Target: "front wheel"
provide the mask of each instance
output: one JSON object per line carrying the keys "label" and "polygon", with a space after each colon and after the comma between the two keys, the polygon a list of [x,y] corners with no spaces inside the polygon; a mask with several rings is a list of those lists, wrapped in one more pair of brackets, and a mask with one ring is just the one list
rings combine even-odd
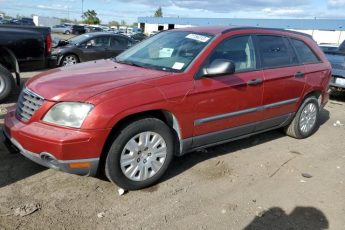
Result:
{"label": "front wheel", "polygon": [[299,139],[306,138],[312,135],[317,129],[319,125],[318,121],[319,119],[319,104],[317,98],[313,96],[306,98],[302,104],[297,112],[295,117],[288,127],[287,126],[285,130],[286,134],[292,137]]}
{"label": "front wheel", "polygon": [[174,155],[173,135],[170,129],[165,123],[158,119],[154,118],[145,118],[134,121],[122,129],[113,142],[108,153],[105,164],[105,173],[109,180],[118,185],[118,186],[127,190],[135,190],[147,187],[158,181],[166,171]]}
{"label": "front wheel", "polygon": [[61,62],[61,66],[68,66],[77,64],[79,61],[78,57],[76,55],[70,54],[68,55],[67,55],[63,57]]}

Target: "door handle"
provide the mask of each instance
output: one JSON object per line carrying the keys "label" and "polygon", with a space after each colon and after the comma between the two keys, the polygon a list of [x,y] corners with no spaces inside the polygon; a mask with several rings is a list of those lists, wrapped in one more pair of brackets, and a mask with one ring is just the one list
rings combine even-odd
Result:
{"label": "door handle", "polygon": [[263,80],[260,78],[256,78],[258,79],[253,79],[248,81],[247,84],[248,85],[257,85],[262,84]]}
{"label": "door handle", "polygon": [[294,76],[297,78],[302,78],[306,75],[304,73],[299,71],[300,72],[296,72]]}

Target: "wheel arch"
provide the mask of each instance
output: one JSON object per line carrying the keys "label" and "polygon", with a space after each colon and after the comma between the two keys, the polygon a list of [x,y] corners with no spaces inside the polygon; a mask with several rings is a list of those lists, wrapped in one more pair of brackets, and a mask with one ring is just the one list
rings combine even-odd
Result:
{"label": "wheel arch", "polygon": [[0,47],[0,64],[2,65],[10,71],[15,73],[16,84],[19,86],[20,84],[20,70],[18,62],[16,57],[14,53],[9,49],[5,47]]}
{"label": "wheel arch", "polygon": [[177,147],[175,150],[175,155],[180,155],[182,148],[182,136],[179,122],[176,116],[172,112],[165,110],[161,109],[152,110],[144,111],[128,115],[120,119],[112,128],[106,140],[101,153],[100,160],[99,170],[103,170],[108,150],[109,150],[114,139],[119,133],[119,131],[129,123],[138,120],[145,118],[150,117],[156,118],[162,121],[170,127],[173,132],[173,135],[175,138],[174,142]]}
{"label": "wheel arch", "polygon": [[322,97],[321,99],[320,96],[322,96],[322,90],[320,89],[314,88],[316,89],[311,90],[305,94],[299,105],[300,107],[305,100],[306,99],[309,97],[313,96],[316,97],[319,103],[319,107],[321,108]]}

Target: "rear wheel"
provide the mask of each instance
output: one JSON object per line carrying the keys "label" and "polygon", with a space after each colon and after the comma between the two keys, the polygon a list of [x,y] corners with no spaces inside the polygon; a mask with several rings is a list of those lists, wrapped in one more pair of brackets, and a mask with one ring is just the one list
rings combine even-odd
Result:
{"label": "rear wheel", "polygon": [[80,62],[79,61],[79,60],[77,56],[73,54],[69,54],[63,57],[61,62],[61,66],[67,66],[74,65]]}
{"label": "rear wheel", "polygon": [[67,30],[66,32],[65,30],[65,34],[68,35],[70,34],[70,31]]}
{"label": "rear wheel", "polygon": [[15,85],[15,83],[12,75],[4,66],[0,65],[0,103],[4,102],[9,96],[14,89]]}
{"label": "rear wheel", "polygon": [[319,125],[318,121],[319,119],[319,104],[317,98],[313,96],[306,98],[300,107],[295,117],[288,127],[287,125],[285,130],[286,134],[292,137],[299,139],[306,138],[312,135],[317,129]]}
{"label": "rear wheel", "polygon": [[105,172],[108,179],[122,188],[129,190],[137,190],[152,185],[160,179],[167,169],[173,157],[174,148],[173,141],[173,136],[171,130],[165,123],[158,119],[154,118],[146,118],[132,122],[122,130],[113,142],[107,156],[105,166]]}

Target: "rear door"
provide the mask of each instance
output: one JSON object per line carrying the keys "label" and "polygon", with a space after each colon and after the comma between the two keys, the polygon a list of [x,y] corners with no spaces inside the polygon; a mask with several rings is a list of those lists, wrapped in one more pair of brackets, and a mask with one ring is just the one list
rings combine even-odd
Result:
{"label": "rear door", "polygon": [[203,66],[207,66],[215,60],[220,59],[224,59],[232,61],[235,65],[236,69],[236,73],[220,76],[213,76],[205,77],[195,80],[195,90],[193,97],[195,108],[194,131],[193,146],[195,147],[210,144],[250,133],[254,131],[255,127],[255,122],[259,121],[259,109],[261,105],[263,88],[262,87],[263,75],[262,71],[257,69],[257,55],[255,54],[252,36],[248,35],[231,37],[224,40],[218,45],[206,60]]}
{"label": "rear door", "polygon": [[256,35],[257,45],[260,54],[261,66],[263,69],[264,78],[263,91],[263,101],[262,120],[267,120],[257,127],[258,130],[265,129],[282,124],[282,123],[288,119],[290,114],[296,111],[296,107],[302,95],[305,84],[305,69],[304,65],[300,64],[299,60],[288,38],[274,35]]}
{"label": "rear door", "polygon": [[108,50],[108,57],[114,57],[118,55],[123,52],[123,51],[127,49],[132,45],[130,40],[119,36],[112,36],[110,39],[110,46]]}

